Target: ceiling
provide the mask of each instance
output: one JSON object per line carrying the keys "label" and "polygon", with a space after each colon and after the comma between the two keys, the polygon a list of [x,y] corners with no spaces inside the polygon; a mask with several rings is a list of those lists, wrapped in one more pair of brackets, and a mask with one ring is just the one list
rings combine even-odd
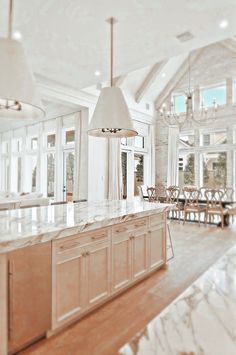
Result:
{"label": "ceiling", "polygon": [[[203,1],[189,0],[98,0],[46,0],[15,0],[14,29],[22,33],[24,44],[35,73],[75,89],[81,89],[96,83],[98,79],[94,75],[95,70],[99,70],[102,74],[99,80],[104,81],[108,79],[108,50],[109,30],[108,25],[104,20],[112,15],[119,20],[115,27],[115,75],[119,76],[150,65],[161,60],[175,56],[195,48],[233,36],[236,32],[236,0],[207,0]],[[0,0],[0,35],[5,35],[6,31],[7,0]],[[188,30],[193,36],[192,40],[182,43],[175,37]],[[219,28],[219,22],[226,18],[230,24],[226,29]]]}

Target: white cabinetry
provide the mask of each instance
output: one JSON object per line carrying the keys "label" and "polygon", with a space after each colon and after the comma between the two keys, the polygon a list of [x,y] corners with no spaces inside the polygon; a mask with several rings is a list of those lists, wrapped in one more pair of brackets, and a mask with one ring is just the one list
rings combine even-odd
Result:
{"label": "white cabinetry", "polygon": [[52,259],[53,267],[52,278],[53,282],[52,299],[52,328],[54,330],[79,317],[84,313],[94,308],[123,289],[127,288],[146,275],[150,272],[158,268],[166,262],[165,236],[166,230],[166,226],[165,213],[149,216],[118,224],[111,227],[100,229],[90,232],[83,233],[52,242]]}

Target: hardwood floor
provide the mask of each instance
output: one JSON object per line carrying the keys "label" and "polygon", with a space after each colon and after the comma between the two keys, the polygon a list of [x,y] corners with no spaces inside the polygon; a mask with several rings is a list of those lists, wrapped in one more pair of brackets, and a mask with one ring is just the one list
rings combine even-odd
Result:
{"label": "hardwood floor", "polygon": [[226,228],[222,229],[215,226],[207,227],[203,226],[199,227],[195,224],[186,223],[184,226],[175,222],[171,222],[171,228],[175,254],[175,258],[170,261],[167,269],[158,271],[126,292],[62,332],[50,338],[41,341],[20,353],[22,355],[113,355],[117,354],[119,348],[131,338],[136,333],[140,330],[165,307],[171,302],[223,254],[232,246],[236,243],[236,226]]}

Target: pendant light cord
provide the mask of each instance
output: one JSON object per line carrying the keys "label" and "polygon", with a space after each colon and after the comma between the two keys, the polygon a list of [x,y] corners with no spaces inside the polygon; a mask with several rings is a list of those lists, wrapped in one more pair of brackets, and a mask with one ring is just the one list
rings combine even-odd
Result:
{"label": "pendant light cord", "polygon": [[9,7],[8,22],[8,38],[11,39],[12,37],[12,31],[13,15],[13,0],[9,0]]}
{"label": "pendant light cord", "polygon": [[190,52],[188,56],[188,60],[189,74],[189,79],[188,77],[189,81],[188,79],[189,83],[188,82],[189,86],[188,84],[189,87],[189,94],[190,92],[190,80],[191,82],[190,76],[191,72],[190,74]]}
{"label": "pendant light cord", "polygon": [[114,20],[113,16],[110,20],[110,85],[112,88],[113,84],[113,34],[114,36],[113,29],[114,24]]}

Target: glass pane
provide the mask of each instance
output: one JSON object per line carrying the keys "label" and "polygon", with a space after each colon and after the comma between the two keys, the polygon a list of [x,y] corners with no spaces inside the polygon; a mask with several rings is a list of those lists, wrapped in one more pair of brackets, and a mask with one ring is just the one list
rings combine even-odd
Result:
{"label": "glass pane", "polygon": [[186,185],[193,185],[195,184],[195,180],[194,161],[194,154],[191,154],[187,153],[185,154],[181,154],[179,157],[179,186],[182,187]]}
{"label": "glass pane", "polygon": [[127,144],[127,138],[123,137],[122,139],[121,137],[121,144],[126,146]]}
{"label": "glass pane", "polygon": [[51,198],[53,198],[55,195],[55,159],[55,155],[51,153],[49,154],[47,154],[47,196]]}
{"label": "glass pane", "polygon": [[9,142],[3,142],[2,145],[2,153],[7,154],[9,153]]}
{"label": "glass pane", "polygon": [[202,142],[203,146],[216,145],[226,144],[227,142],[227,132],[225,131],[221,131],[219,132],[213,132],[205,134],[202,135]]}
{"label": "glass pane", "polygon": [[32,150],[36,150],[38,147],[38,139],[39,138],[35,137],[31,139],[31,148]]}
{"label": "glass pane", "polygon": [[204,187],[215,188],[222,188],[226,187],[227,169],[227,153],[225,152],[219,152],[215,153],[204,153],[202,162],[203,166],[203,185]]}
{"label": "glass pane", "polygon": [[66,152],[65,155],[65,170],[64,174],[65,180],[65,184],[64,182],[66,197],[65,195],[66,201],[73,201],[73,195],[74,177],[74,152]]}
{"label": "glass pane", "polygon": [[127,197],[127,154],[126,152],[122,152],[122,188],[123,198],[126,199]]}
{"label": "glass pane", "polygon": [[4,190],[6,191],[10,191],[10,163],[9,158],[4,158],[3,161],[3,170],[4,174],[3,177],[4,181],[3,182]]}
{"label": "glass pane", "polygon": [[134,143],[135,147],[142,148],[144,148],[144,137],[140,136],[135,136],[135,140]]}
{"label": "glass pane", "polygon": [[65,136],[66,134],[66,144],[70,144],[75,143],[75,130],[69,130],[71,131],[66,131]]}
{"label": "glass pane", "polygon": [[179,138],[179,148],[184,148],[193,147],[195,142],[195,138],[194,135],[180,135]]}
{"label": "glass pane", "polygon": [[139,194],[138,186],[143,185],[144,183],[144,156],[140,154],[134,154],[134,196],[138,196]]}
{"label": "glass pane", "polygon": [[224,85],[221,86],[212,88],[204,89],[202,91],[202,97],[203,105],[206,107],[210,107],[214,105],[214,100],[217,104],[222,105],[226,104],[226,86]]}
{"label": "glass pane", "polygon": [[36,191],[36,187],[37,173],[37,158],[36,156],[32,156],[31,159],[31,170],[32,178],[31,191],[34,192]]}
{"label": "glass pane", "polygon": [[21,192],[21,182],[22,170],[22,166],[21,161],[22,163],[21,157],[18,157],[17,160],[17,191],[20,192]]}
{"label": "glass pane", "polygon": [[185,95],[176,95],[178,96],[174,96],[174,104],[175,112],[177,113],[186,112],[186,99]]}
{"label": "glass pane", "polygon": [[47,135],[47,148],[51,148],[55,147],[56,137],[56,135],[54,134],[49,134],[51,135]]}

